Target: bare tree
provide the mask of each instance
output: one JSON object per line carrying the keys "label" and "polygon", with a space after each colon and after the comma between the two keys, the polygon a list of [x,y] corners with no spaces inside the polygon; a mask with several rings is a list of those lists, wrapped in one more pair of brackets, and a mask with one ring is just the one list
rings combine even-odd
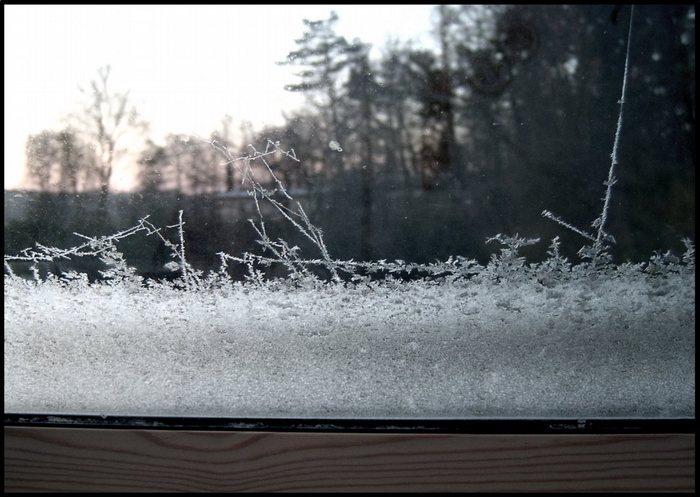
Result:
{"label": "bare tree", "polygon": [[148,127],[147,123],[141,118],[135,106],[130,103],[128,91],[124,93],[112,92],[108,86],[108,81],[110,73],[110,65],[98,69],[99,80],[92,80],[90,84],[90,90],[78,89],[88,97],[88,103],[85,108],[83,114],[74,116],[78,122],[78,127],[85,135],[87,140],[94,145],[97,157],[95,168],[100,184],[100,209],[105,213],[110,187],[110,182],[115,161],[125,150],[123,146],[124,137],[130,133],[144,133]]}

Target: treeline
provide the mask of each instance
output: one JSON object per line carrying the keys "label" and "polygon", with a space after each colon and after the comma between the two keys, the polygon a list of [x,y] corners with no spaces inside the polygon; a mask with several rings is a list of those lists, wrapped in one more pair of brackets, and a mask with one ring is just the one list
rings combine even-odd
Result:
{"label": "treeline", "polygon": [[[299,164],[280,158],[273,163],[288,188],[316,188],[320,224],[346,221],[327,217],[350,205],[357,218],[355,258],[391,257],[392,247],[405,244],[405,235],[390,237],[386,225],[399,224],[421,238],[427,230],[465,242],[443,243],[444,249],[465,252],[496,232],[559,236],[575,250],[583,242],[539,216],[545,208],[578,226],[587,227],[599,212],[618,112],[630,13],[629,6],[595,5],[533,5],[505,6],[441,5],[434,11],[436,50],[393,41],[381,49],[381,56],[370,58],[370,46],[358,39],[349,40],[336,33],[337,16],[305,22],[305,32],[281,63],[298,68],[297,77],[285,89],[305,94],[309,105],[287,115],[285,125],[253,131],[235,144],[230,118],[209,137],[237,157],[250,153],[247,143],[264,145],[269,138],[297,151]],[[609,230],[617,239],[616,255],[625,258],[647,258],[652,249],[675,248],[684,236],[694,237],[695,104],[694,63],[695,22],[693,5],[647,5],[636,8],[630,52],[629,86]],[[70,192],[101,190],[106,197],[121,130],[100,129],[107,106],[106,71],[92,87],[94,98],[87,122],[99,132],[88,135],[70,129],[31,136],[27,148],[29,177],[40,190]],[[149,140],[139,158],[138,189],[143,193],[171,191],[204,195],[244,188],[233,164],[225,164],[222,156],[210,143],[173,133],[161,144]],[[132,130],[139,123],[137,112],[122,98],[111,121]],[[427,215],[434,198],[442,207],[440,220]],[[436,249],[435,258],[450,256]],[[338,241],[349,236],[338,231]]]}

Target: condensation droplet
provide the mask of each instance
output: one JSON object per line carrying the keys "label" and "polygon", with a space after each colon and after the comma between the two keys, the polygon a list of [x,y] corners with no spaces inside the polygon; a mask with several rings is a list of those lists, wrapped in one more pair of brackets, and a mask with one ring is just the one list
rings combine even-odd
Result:
{"label": "condensation droplet", "polygon": [[338,152],[342,152],[343,149],[342,148],[338,142],[334,140],[331,140],[328,144],[329,148],[333,150]]}

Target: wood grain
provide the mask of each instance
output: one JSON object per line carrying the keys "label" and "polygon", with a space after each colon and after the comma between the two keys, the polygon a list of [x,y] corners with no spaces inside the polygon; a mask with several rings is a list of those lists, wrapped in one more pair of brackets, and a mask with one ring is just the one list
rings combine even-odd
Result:
{"label": "wood grain", "polygon": [[5,491],[71,491],[75,492],[186,491],[226,492],[241,491],[269,492],[278,491],[432,491],[694,491],[694,434],[610,435],[516,435],[230,432],[72,428],[5,427]]}

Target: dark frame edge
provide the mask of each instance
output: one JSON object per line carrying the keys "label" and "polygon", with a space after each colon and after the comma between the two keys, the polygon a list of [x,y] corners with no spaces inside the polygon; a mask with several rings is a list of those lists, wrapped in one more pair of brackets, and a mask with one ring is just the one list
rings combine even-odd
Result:
{"label": "dark frame edge", "polygon": [[4,413],[4,426],[37,427],[129,429],[207,431],[255,431],[278,432],[357,433],[436,433],[471,434],[624,434],[696,433],[695,418],[642,418],[638,419],[614,418],[574,419],[570,418],[552,419],[483,418],[477,419],[429,419],[311,418],[241,418],[195,417],[66,415]]}

